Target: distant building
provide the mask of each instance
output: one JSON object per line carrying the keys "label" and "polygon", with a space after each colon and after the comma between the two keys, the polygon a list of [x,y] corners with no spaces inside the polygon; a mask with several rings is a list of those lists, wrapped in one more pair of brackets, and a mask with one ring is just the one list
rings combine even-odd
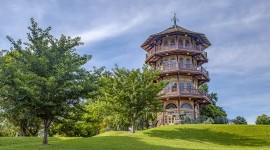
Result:
{"label": "distant building", "polygon": [[207,54],[204,50],[211,45],[207,38],[204,34],[191,31],[177,25],[176,24],[177,19],[175,15],[172,21],[174,21],[174,25],[167,29],[159,33],[151,35],[149,37],[141,46],[147,53],[145,63],[153,66],[155,70],[160,70],[161,74],[160,79],[169,81],[169,85],[164,88],[160,93],[160,99],[162,102],[164,111],[159,113],[157,117],[158,121],[157,125],[165,125],[178,123],[182,123],[185,116],[196,120],[199,116],[199,110],[202,105],[206,105],[212,103],[207,92],[198,89],[198,86],[210,80],[208,71],[201,65],[208,62]]}

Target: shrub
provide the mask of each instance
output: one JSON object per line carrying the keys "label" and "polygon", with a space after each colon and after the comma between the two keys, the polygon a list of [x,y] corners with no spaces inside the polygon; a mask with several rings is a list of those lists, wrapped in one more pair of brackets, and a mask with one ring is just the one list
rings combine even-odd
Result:
{"label": "shrub", "polygon": [[247,123],[246,119],[244,117],[238,116],[236,118],[232,120],[232,123],[235,124],[242,124],[246,125]]}
{"label": "shrub", "polygon": [[262,116],[258,116],[255,123],[259,125],[266,125],[270,124],[270,118],[265,114],[260,115]]}

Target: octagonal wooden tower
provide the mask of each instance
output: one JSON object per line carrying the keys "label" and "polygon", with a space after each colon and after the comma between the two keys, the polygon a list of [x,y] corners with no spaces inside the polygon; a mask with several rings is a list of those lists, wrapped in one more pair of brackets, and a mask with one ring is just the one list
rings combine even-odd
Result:
{"label": "octagonal wooden tower", "polygon": [[167,29],[159,33],[148,36],[150,37],[140,46],[146,51],[147,51],[145,63],[153,66],[155,70],[160,70],[161,74],[160,76],[162,80],[168,80],[169,84],[160,93],[160,99],[162,102],[164,111],[159,113],[157,117],[157,125],[165,125],[178,123],[182,123],[184,116],[194,119],[196,119],[200,116],[199,111],[201,105],[204,105],[212,103],[207,92],[198,89],[198,86],[210,80],[208,71],[201,65],[208,62],[207,54],[204,50],[211,45],[206,36],[201,33],[190,31],[180,26],[176,25],[176,18],[175,15],[173,19],[174,25]]}

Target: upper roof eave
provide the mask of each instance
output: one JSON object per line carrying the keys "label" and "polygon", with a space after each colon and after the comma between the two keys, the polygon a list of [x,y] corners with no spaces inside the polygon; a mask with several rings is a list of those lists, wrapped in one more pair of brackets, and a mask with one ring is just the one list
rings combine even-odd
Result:
{"label": "upper roof eave", "polygon": [[146,47],[149,43],[155,39],[155,37],[158,37],[166,35],[172,33],[184,33],[198,36],[203,42],[206,48],[207,47],[211,46],[211,44],[207,38],[203,33],[195,32],[191,31],[177,25],[174,25],[169,28],[168,28],[165,30],[156,34],[150,35],[146,41],[141,45],[142,48],[146,50],[147,47]]}

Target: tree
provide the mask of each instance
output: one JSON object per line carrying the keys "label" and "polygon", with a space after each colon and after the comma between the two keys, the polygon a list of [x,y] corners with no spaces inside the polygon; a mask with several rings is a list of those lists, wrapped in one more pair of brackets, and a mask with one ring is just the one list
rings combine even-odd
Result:
{"label": "tree", "polygon": [[123,68],[119,68],[116,66],[113,70],[111,77],[107,77],[102,79],[105,84],[101,89],[102,93],[101,100],[105,101],[111,108],[112,113],[118,114],[114,116],[116,116],[121,120],[126,120],[128,125],[132,126],[132,131],[134,134],[135,130],[136,122],[138,122],[138,119],[143,117],[146,113],[157,112],[161,109],[161,103],[158,98],[158,94],[165,86],[165,82],[161,80],[157,80],[160,74],[147,66],[144,66],[140,72],[140,69],[132,70],[128,70]]}
{"label": "tree", "polygon": [[95,90],[91,91],[87,100],[81,104],[82,106],[80,110],[72,109],[67,116],[63,117],[57,117],[51,128],[51,134],[57,134],[63,136],[73,136],[86,137],[93,136],[99,134],[100,131],[105,128],[105,124],[103,123],[104,119],[104,117],[108,115],[110,111],[106,109],[105,104],[104,102],[98,101],[97,97],[100,95],[99,87],[101,86],[99,80],[101,77],[105,77],[109,73],[108,71],[104,71],[104,67],[98,69],[94,68],[91,72],[92,76],[92,78],[88,79],[93,83],[95,83]]}
{"label": "tree", "polygon": [[[210,117],[215,120],[224,120],[227,116],[227,115],[225,111],[222,107],[217,106],[217,104],[216,104],[218,100],[218,98],[217,93],[211,93],[209,94],[210,98],[211,102],[212,100],[212,104],[204,106],[203,105],[200,111],[200,114],[201,116],[205,116]],[[200,85],[199,89],[202,90],[206,91],[208,94],[208,86],[207,84],[204,84]],[[221,122],[225,122],[227,121],[223,121]],[[222,117],[223,119],[221,119]]]}
{"label": "tree", "polygon": [[265,114],[261,114],[263,115],[258,116],[255,123],[258,125],[266,125],[270,124],[270,118]]}
{"label": "tree", "polygon": [[238,116],[236,118],[232,120],[232,123],[237,124],[241,124],[246,125],[247,123],[246,119],[244,117]]}
{"label": "tree", "polygon": [[[5,110],[16,108],[20,109],[21,108],[29,110],[30,113],[43,120],[44,128],[44,133],[43,144],[48,144],[48,132],[51,124],[57,116],[65,116],[71,108],[80,107],[80,103],[87,97],[89,92],[92,91],[93,84],[88,80],[91,76],[89,72],[85,70],[82,66],[90,60],[91,56],[87,55],[82,56],[76,53],[76,47],[82,44],[79,37],[73,38],[63,35],[58,39],[55,38],[49,33],[51,26],[44,30],[38,27],[37,23],[31,18],[31,27],[27,28],[31,31],[27,35],[29,41],[23,43],[19,39],[16,43],[12,38],[8,37],[13,46],[10,51],[5,54],[11,57],[12,61],[8,60],[1,64],[1,70],[0,81],[1,87],[0,92],[4,103],[8,103],[10,107],[6,105]],[[21,66],[13,68],[10,66]]]}

